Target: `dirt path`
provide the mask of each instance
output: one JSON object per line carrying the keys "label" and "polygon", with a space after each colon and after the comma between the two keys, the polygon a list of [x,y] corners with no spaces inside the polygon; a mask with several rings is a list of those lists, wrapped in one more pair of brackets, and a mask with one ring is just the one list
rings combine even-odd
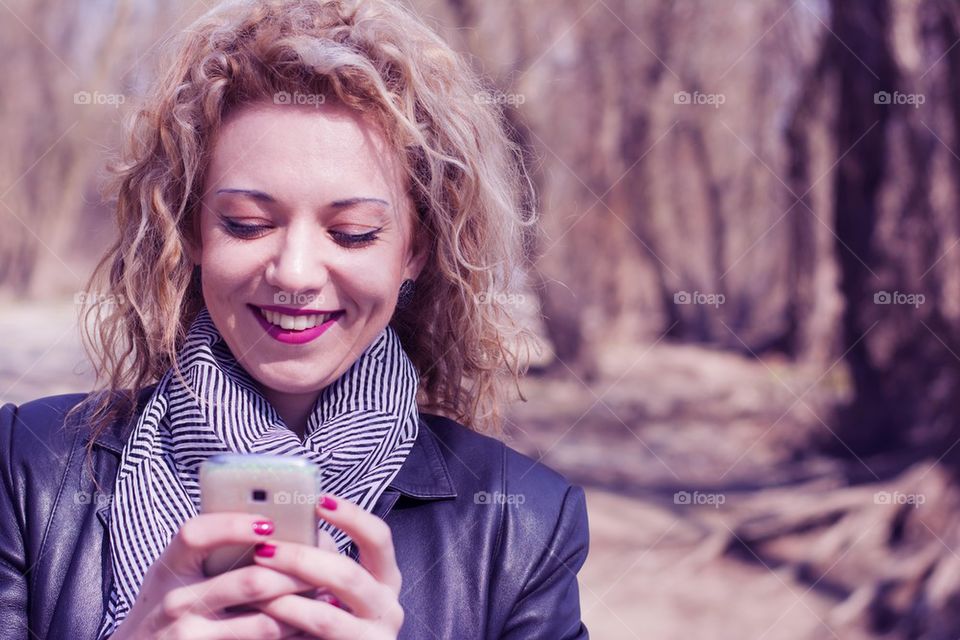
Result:
{"label": "dirt path", "polygon": [[531,379],[523,387],[530,402],[517,405],[511,416],[512,445],[555,468],[587,488],[592,549],[581,575],[583,617],[595,638],[782,640],[833,638],[827,614],[838,602],[798,579],[791,570],[769,568],[757,559],[737,560],[721,553],[730,540],[740,504],[770,487],[794,483],[818,472],[816,463],[797,466],[783,463],[786,452],[813,432],[818,421],[804,403],[794,403],[799,394],[812,408],[833,391],[819,384],[802,396],[820,374],[688,347],[657,346],[651,350],[619,350],[598,382],[586,385],[567,375],[564,380]]}

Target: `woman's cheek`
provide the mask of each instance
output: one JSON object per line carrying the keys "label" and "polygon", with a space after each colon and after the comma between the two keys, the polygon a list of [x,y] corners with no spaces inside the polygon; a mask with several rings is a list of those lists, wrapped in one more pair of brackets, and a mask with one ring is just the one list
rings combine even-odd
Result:
{"label": "woman's cheek", "polygon": [[267,255],[263,247],[257,247],[250,243],[246,245],[236,245],[230,246],[219,242],[217,246],[212,246],[206,256],[207,267],[218,283],[228,285],[232,283],[237,284],[251,280],[264,270],[266,265]]}
{"label": "woman's cheek", "polygon": [[385,245],[378,248],[374,247],[364,252],[366,255],[356,257],[353,271],[357,274],[358,286],[362,286],[364,290],[381,295],[393,286],[395,280],[398,284],[401,279],[403,267],[401,257],[398,253],[397,248],[391,245]]}

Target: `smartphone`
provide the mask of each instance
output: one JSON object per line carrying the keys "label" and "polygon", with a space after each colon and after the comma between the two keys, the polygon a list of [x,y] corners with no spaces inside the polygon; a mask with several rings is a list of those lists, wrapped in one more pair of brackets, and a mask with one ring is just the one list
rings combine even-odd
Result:
{"label": "smartphone", "polygon": [[[319,521],[316,511],[316,503],[323,490],[321,468],[309,459],[292,456],[261,454],[216,454],[202,463],[199,476],[201,495],[201,513],[228,512],[242,512],[262,514],[274,522],[273,539],[317,546]],[[225,545],[212,551],[204,561],[203,570],[208,577],[241,567],[253,564],[254,545]]]}

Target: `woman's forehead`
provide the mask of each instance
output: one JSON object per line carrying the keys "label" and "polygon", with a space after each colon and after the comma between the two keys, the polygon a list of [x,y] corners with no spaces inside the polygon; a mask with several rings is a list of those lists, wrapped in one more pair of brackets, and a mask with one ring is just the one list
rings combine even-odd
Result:
{"label": "woman's forehead", "polygon": [[273,105],[268,103],[241,107],[226,120],[214,143],[208,177],[208,193],[221,188],[242,188],[259,190],[272,195],[301,199],[321,198],[334,201],[360,197],[377,198],[393,203],[405,192],[406,179],[398,158],[378,126],[358,112],[338,105]]}

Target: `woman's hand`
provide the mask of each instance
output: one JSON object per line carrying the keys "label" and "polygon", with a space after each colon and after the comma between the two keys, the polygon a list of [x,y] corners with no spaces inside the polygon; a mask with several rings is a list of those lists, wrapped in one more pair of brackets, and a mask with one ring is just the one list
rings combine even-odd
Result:
{"label": "woman's hand", "polygon": [[224,612],[225,608],[308,590],[313,586],[297,578],[290,572],[280,572],[264,566],[253,565],[239,568],[208,578],[203,574],[202,561],[213,548],[229,544],[248,544],[252,546],[269,539],[272,526],[256,525],[268,521],[265,517],[241,513],[216,513],[199,515],[186,521],[161,555],[149,568],[136,600],[127,617],[120,625],[111,640],[169,638],[251,640],[288,638],[299,634],[299,629],[286,624],[263,612],[229,614]]}
{"label": "woman's hand", "polygon": [[360,563],[334,551],[290,542],[274,541],[259,546],[255,558],[259,566],[276,570],[325,590],[336,598],[332,603],[296,595],[284,595],[251,605],[274,618],[302,630],[309,637],[318,637],[324,640],[352,640],[358,638],[369,640],[395,640],[403,624],[404,613],[399,601],[401,574],[396,561],[391,531],[384,521],[347,500],[326,496],[317,506],[319,516],[353,538],[360,553]]}

